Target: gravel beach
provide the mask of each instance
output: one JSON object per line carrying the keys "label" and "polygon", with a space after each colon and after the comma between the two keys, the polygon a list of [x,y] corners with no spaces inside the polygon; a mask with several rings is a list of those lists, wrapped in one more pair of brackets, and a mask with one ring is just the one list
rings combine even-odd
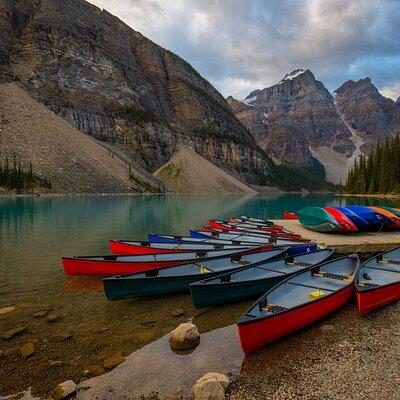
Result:
{"label": "gravel beach", "polygon": [[338,313],[313,326],[280,341],[251,356],[244,358],[240,375],[231,388],[228,398],[232,400],[247,400],[272,399],[276,400],[297,399],[353,399],[396,400],[400,399],[400,304],[385,307],[363,318],[358,315],[354,304],[350,304]]}

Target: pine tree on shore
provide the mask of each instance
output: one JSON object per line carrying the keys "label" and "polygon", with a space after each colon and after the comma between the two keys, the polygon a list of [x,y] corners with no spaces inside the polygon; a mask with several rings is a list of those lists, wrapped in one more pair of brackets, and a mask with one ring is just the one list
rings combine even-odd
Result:
{"label": "pine tree on shore", "polygon": [[349,170],[346,182],[345,189],[346,193],[363,194],[375,194],[400,193],[400,134],[391,139],[387,139],[384,143],[380,144],[369,156],[360,155],[355,161],[353,167]]}

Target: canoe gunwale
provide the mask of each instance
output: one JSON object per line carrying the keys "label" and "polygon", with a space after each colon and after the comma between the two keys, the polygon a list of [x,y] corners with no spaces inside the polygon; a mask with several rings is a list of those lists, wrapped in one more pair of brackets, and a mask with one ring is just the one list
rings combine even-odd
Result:
{"label": "canoe gunwale", "polygon": [[[290,246],[281,246],[282,252],[277,254],[278,255],[244,266],[239,266],[229,271],[230,272],[237,271],[242,269],[248,267],[256,266],[270,260],[274,261],[282,255],[280,254],[285,254],[289,250]],[[136,281],[142,279],[148,280],[153,278],[154,279],[162,279],[163,281],[169,278],[175,279],[180,276],[189,277],[200,275],[201,274],[190,274],[186,275],[182,275],[166,276],[161,277],[157,276],[147,276],[143,278],[138,278],[134,280]],[[132,275],[137,275],[134,273],[128,273],[126,274],[120,274],[103,278],[103,280],[111,280],[128,279]],[[183,267],[187,264],[191,264],[190,260],[185,260],[184,264],[174,265],[170,267],[160,268],[156,268],[150,271],[145,272],[156,272],[162,269],[167,270],[168,268],[179,267]],[[232,258],[238,255],[237,254],[229,255],[202,260],[203,261],[211,261],[222,258],[230,258],[233,262]],[[272,248],[263,250],[243,255],[247,255],[255,253],[266,253],[269,251],[275,250],[278,248]],[[218,271],[212,271],[209,273],[218,273]],[[142,273],[146,273],[144,272],[138,272],[137,274]]]}
{"label": "canoe gunwale", "polygon": [[[239,271],[234,272],[240,272],[254,267],[258,267],[260,264],[285,260],[288,259],[309,254],[313,254],[320,251],[325,251],[326,249],[322,249],[314,252],[307,252],[299,254],[292,256],[288,255],[286,256],[273,259],[259,263],[241,267]],[[208,286],[217,286],[223,284],[222,282],[208,283],[207,281],[214,279],[221,278],[226,275],[232,274],[228,271],[227,273],[223,273],[217,276],[212,277],[204,279],[200,281],[194,283],[193,286],[207,285]],[[313,267],[319,266],[322,263],[320,263],[306,267],[300,271],[289,273],[284,273],[285,277],[284,281],[288,276],[292,277],[300,272],[304,272]],[[246,280],[234,282],[235,285],[243,284],[248,283],[254,280]],[[330,258],[334,253],[335,249],[327,249],[331,251],[331,252],[324,262]],[[255,281],[260,282],[271,279],[271,277],[263,278]],[[266,268],[266,270],[273,272],[280,272],[276,271]],[[283,279],[282,281],[279,283],[283,283]],[[271,290],[274,288],[272,286]]]}
{"label": "canoe gunwale", "polygon": [[[355,273],[355,286],[357,293],[363,293],[370,292],[382,289],[382,288],[386,288],[399,283],[400,281],[395,281],[384,285],[380,285],[376,287],[369,288],[365,288],[360,286],[357,278],[361,272],[362,268],[367,267],[367,263],[385,255],[386,254],[398,249],[400,249],[400,246],[397,246],[379,254],[372,257],[371,257],[360,265],[357,269]],[[390,270],[385,270],[383,267],[381,270],[387,271],[390,272]],[[400,276],[400,271],[399,273],[399,278]],[[396,271],[391,271],[394,272]]]}
{"label": "canoe gunwale", "polygon": [[329,260],[325,262],[307,268],[289,276],[280,282],[269,290],[247,309],[242,315],[237,322],[237,325],[246,325],[258,321],[271,318],[278,317],[281,315],[316,303],[332,297],[333,295],[337,294],[354,285],[356,274],[356,268],[354,271],[352,280],[348,282],[345,286],[322,297],[314,300],[310,302],[303,303],[279,312],[279,313],[272,315],[263,315],[255,317],[250,316],[249,311],[260,304],[263,300],[267,300],[269,292],[273,291],[276,288],[297,276],[321,267],[332,262],[340,260],[349,258],[349,256],[343,256],[333,260]]}

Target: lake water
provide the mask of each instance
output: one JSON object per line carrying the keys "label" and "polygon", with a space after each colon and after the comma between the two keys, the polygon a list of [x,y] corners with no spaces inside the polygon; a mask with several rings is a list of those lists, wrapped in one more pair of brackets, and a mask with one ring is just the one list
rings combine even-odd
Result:
{"label": "lake water", "polygon": [[[79,381],[88,365],[101,365],[104,359],[121,352],[125,355],[159,338],[189,318],[193,318],[202,333],[234,323],[250,302],[245,302],[200,312],[191,307],[189,295],[181,294],[165,298],[137,299],[109,303],[103,295],[101,281],[96,278],[69,278],[64,275],[60,262],[61,255],[95,255],[108,253],[108,239],[145,239],[148,232],[184,234],[190,228],[202,227],[209,218],[225,218],[239,213],[268,218],[281,218],[283,210],[294,211],[307,206],[342,205],[346,203],[400,205],[399,201],[364,199],[343,199],[330,195],[291,196],[204,196],[144,196],[54,197],[0,198],[0,307],[17,306],[17,314],[5,319],[0,319],[0,332],[19,326],[28,328],[24,334],[15,338],[0,341],[0,349],[7,354],[0,357],[0,394],[8,394],[32,386],[35,393],[46,394],[58,383],[68,379]],[[16,350],[27,342],[34,342],[35,354],[25,360]],[[48,309],[60,316],[60,321],[52,323],[34,313]],[[67,332],[73,337],[61,343],[48,342],[48,336]],[[174,318],[170,312],[175,309],[182,309],[185,314]]]}

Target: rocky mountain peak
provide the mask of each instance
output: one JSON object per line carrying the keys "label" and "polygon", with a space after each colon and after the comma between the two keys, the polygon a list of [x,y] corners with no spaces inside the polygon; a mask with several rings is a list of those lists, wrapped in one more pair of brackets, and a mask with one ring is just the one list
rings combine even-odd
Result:
{"label": "rocky mountain peak", "polygon": [[396,102],[396,103],[400,108],[400,95]]}
{"label": "rocky mountain peak", "polygon": [[340,102],[342,98],[357,98],[362,101],[368,101],[370,100],[381,103],[385,101],[385,98],[381,95],[376,87],[372,83],[371,79],[368,76],[355,82],[351,80],[346,82],[334,91],[337,96],[337,100]]}
{"label": "rocky mountain peak", "polygon": [[337,106],[343,117],[357,133],[364,143],[361,149],[367,153],[378,143],[383,139],[397,133],[400,129],[400,110],[394,101],[381,95],[369,77],[356,81],[348,81],[335,90]]}
{"label": "rocky mountain peak", "polygon": [[296,69],[290,73],[286,74],[282,80],[278,83],[282,83],[286,81],[290,81],[300,76],[302,76],[302,78],[306,77],[302,75],[305,75],[312,76],[313,79],[314,77],[314,76],[311,71],[307,69],[308,70],[300,69]]}

